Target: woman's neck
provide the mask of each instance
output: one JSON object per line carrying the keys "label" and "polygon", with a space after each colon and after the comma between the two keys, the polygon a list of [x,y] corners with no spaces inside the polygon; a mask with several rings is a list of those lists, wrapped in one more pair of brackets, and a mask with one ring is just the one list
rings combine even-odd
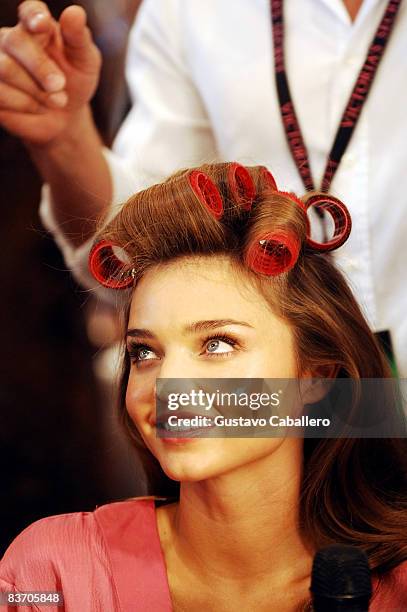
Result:
{"label": "woman's neck", "polygon": [[179,504],[174,505],[169,514],[168,529],[171,544],[168,548],[172,554],[194,573],[206,578],[205,582],[212,585],[219,579],[230,580],[239,585],[254,583],[260,584],[263,578],[269,586],[287,584],[310,575],[313,551],[306,547],[299,531],[299,499],[302,459],[302,440],[286,439],[273,454],[229,473],[206,481],[182,484]]}

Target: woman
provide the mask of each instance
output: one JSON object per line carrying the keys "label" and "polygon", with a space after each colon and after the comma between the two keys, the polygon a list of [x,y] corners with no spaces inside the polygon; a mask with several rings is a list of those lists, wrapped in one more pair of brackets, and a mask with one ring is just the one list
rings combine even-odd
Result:
{"label": "woman", "polygon": [[[90,270],[105,287],[124,290],[127,350],[124,356],[120,416],[145,463],[152,497],[112,503],[87,512],[45,518],[26,528],[9,547],[0,566],[2,591],[63,591],[66,610],[134,611],[255,610],[297,611],[309,608],[311,563],[317,549],[336,541],[365,549],[373,575],[374,593],[370,609],[374,611],[407,609],[407,550],[406,439],[315,438],[289,437],[248,438],[166,437],[157,436],[156,410],[156,378],[221,379],[388,378],[389,369],[345,281],[323,252],[340,246],[351,232],[347,209],[337,199],[315,195],[303,200],[278,190],[273,178],[265,168],[245,168],[236,164],[217,164],[180,172],[165,182],[135,195],[101,232],[90,257]],[[331,214],[336,227],[332,239],[324,246],[311,239],[306,209],[315,204]],[[390,403],[385,409],[396,414],[396,407]]]}

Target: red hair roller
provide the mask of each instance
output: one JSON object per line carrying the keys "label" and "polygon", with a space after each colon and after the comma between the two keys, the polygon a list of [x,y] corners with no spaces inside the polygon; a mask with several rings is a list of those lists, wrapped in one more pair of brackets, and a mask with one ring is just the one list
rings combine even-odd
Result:
{"label": "red hair roller", "polygon": [[276,182],[273,176],[269,170],[264,166],[263,165],[260,169],[261,176],[266,184],[272,189],[277,191],[278,189]]}
{"label": "red hair roller", "polygon": [[307,207],[303,201],[297,196],[294,193],[290,192],[278,191],[279,194],[285,196],[289,198],[296,204],[306,213]]}
{"label": "red hair roller", "polygon": [[251,209],[256,193],[255,185],[251,176],[246,168],[235,162],[230,165],[228,171],[228,181],[229,187],[237,203],[241,205],[243,209],[248,211]]}
{"label": "red hair roller", "polygon": [[306,216],[307,207],[304,202],[293,193],[292,192],[288,192],[278,191],[278,194],[281,195],[285,196],[292,200],[294,204],[298,205],[303,211],[305,213],[305,217],[307,225],[307,234],[309,237],[311,230],[311,228],[309,219],[307,215]]}
{"label": "red hair roller", "polygon": [[194,192],[201,202],[215,219],[220,220],[222,217],[224,212],[222,199],[218,189],[211,179],[204,173],[198,170],[194,170],[189,175],[189,182]]}
{"label": "red hair roller", "polygon": [[115,254],[113,248],[117,246],[106,240],[96,243],[90,251],[89,260],[89,269],[96,280],[102,285],[110,289],[124,289],[130,287],[134,281],[133,270],[126,270],[126,264],[119,259]]}
{"label": "red hair roller", "polygon": [[333,237],[327,243],[318,243],[310,238],[310,232],[308,233],[307,246],[319,252],[326,252],[331,251],[343,245],[348,238],[351,231],[352,223],[348,209],[340,200],[332,196],[319,195],[315,195],[310,197],[306,204],[307,211],[310,207],[315,206],[326,211],[331,215],[334,223],[334,230]]}
{"label": "red hair roller", "polygon": [[298,258],[300,247],[299,239],[290,233],[281,232],[265,234],[257,238],[252,243],[246,251],[245,260],[246,265],[256,272],[270,276],[274,276],[290,270],[295,264]]}

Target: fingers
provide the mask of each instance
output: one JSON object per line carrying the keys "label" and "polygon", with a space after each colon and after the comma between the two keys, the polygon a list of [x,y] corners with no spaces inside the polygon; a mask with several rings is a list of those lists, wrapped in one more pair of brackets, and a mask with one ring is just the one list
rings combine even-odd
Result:
{"label": "fingers", "polygon": [[9,56],[1,52],[0,53],[0,82],[13,86],[13,87],[22,91],[39,100],[42,100],[44,96],[44,92],[40,89],[36,83],[18,63]]}
{"label": "fingers", "polygon": [[93,42],[92,36],[90,31],[86,24],[87,22],[86,12],[79,6],[73,5],[64,10],[59,21],[66,55],[75,66],[86,71],[87,69],[94,70],[100,68],[101,59],[99,51]]}
{"label": "fingers", "polygon": [[[40,90],[34,81],[32,81],[24,71],[15,71],[10,79],[3,78],[4,70],[3,64],[1,60],[3,56],[0,55],[0,86],[3,92],[2,97],[2,108],[7,108],[8,110],[20,112],[26,110],[26,112],[37,112],[33,109],[38,109],[38,104],[45,108],[56,109],[60,109],[65,108],[69,99],[65,91],[49,94]],[[23,101],[27,99],[19,94],[27,95],[33,102],[29,104]],[[25,104],[23,109],[20,104]]]}
{"label": "fingers", "polygon": [[[51,93],[58,92],[65,88],[66,81],[65,76],[61,70],[53,60],[49,56],[38,42],[20,24],[13,28],[0,28],[0,50],[18,62],[41,87],[45,91]],[[32,4],[43,4],[34,2]]]}
{"label": "fingers", "polygon": [[[47,106],[51,108],[62,108],[67,105],[68,98],[65,92],[58,92],[54,94],[48,94],[41,89],[37,84],[17,62],[5,54],[0,52],[0,84],[5,84],[12,88],[24,93],[33,98],[39,103]],[[11,109],[11,103],[6,106]]]}
{"label": "fingers", "polygon": [[21,138],[27,142],[36,143],[40,144],[49,142],[49,127],[46,122],[40,121],[38,119],[38,114],[24,114],[16,112],[4,111],[0,108],[0,125],[11,133]]}
{"label": "fingers", "polygon": [[54,21],[48,9],[47,5],[43,2],[32,0],[27,0],[21,3],[18,8],[18,14],[21,24],[29,31],[36,33],[46,33],[53,30],[54,25]]}
{"label": "fingers", "polygon": [[60,16],[60,24],[64,40],[67,45],[76,48],[83,47],[91,43],[91,36],[86,24],[87,24],[87,18],[86,13],[82,7],[73,5],[65,9]]}
{"label": "fingers", "polygon": [[40,110],[40,103],[34,98],[23,92],[13,88],[5,83],[0,83],[0,110],[12,110],[15,112],[37,114]]}

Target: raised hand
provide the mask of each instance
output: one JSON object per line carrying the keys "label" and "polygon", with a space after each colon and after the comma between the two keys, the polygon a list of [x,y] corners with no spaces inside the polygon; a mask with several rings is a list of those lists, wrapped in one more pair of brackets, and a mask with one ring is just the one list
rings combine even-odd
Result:
{"label": "raised hand", "polygon": [[19,23],[13,28],[0,28],[0,125],[15,135],[33,145],[46,145],[63,137],[75,124],[78,116],[93,96],[98,82],[101,64],[101,55],[94,43],[86,22],[86,13],[81,7],[73,5],[64,10],[58,22],[52,18],[45,3],[35,0],[26,0],[18,7]]}

